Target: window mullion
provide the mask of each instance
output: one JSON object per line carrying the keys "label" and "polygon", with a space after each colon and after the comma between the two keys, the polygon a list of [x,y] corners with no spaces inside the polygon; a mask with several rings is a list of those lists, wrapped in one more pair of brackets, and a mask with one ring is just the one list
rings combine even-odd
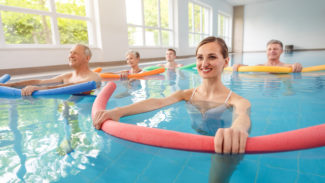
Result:
{"label": "window mullion", "polygon": [[0,10],[3,11],[17,12],[21,13],[30,14],[42,15],[49,16],[49,12],[48,11],[40,10],[30,9],[21,7],[17,7],[11,6],[0,5]]}
{"label": "window mullion", "polygon": [[174,29],[175,25],[174,21],[172,20],[175,20],[174,13],[173,2],[172,0],[168,0],[168,29],[171,30],[172,34],[172,38],[170,37],[169,36],[169,41],[173,42],[172,43],[172,46],[175,46],[175,34],[176,34]]}
{"label": "window mullion", "polygon": [[222,16],[222,36],[224,36],[224,31],[225,31],[224,27],[225,21],[224,16]]}
{"label": "window mullion", "polygon": [[146,44],[145,29],[145,23],[144,10],[145,12],[144,7],[144,2],[143,1],[145,0],[141,0],[142,13],[141,11],[142,15],[142,28],[143,40],[142,41],[144,42],[141,44],[145,46]]}
{"label": "window mullion", "polygon": [[95,22],[94,17],[95,17],[94,13],[93,9],[94,10],[93,4],[88,0],[85,0],[86,16],[90,19],[87,22],[88,41],[88,44],[91,45],[96,45],[97,47],[97,40],[95,36],[96,29],[94,23]]}
{"label": "window mullion", "polygon": [[202,21],[203,21],[202,18],[203,14],[202,11],[202,7],[200,7],[200,39],[204,38],[203,37],[203,31],[202,33],[203,28]]}
{"label": "window mullion", "polygon": [[208,25],[208,29],[209,33],[208,31],[209,35],[212,35],[212,23],[213,25],[212,20],[212,16],[213,16],[211,11],[208,11],[208,21],[207,19]]}
{"label": "window mullion", "polygon": [[[191,9],[189,9],[189,12],[192,12],[192,17],[191,15],[192,21],[191,19],[193,27],[189,31],[189,37],[191,36],[191,38],[189,38],[190,43],[191,44],[188,45],[193,46],[193,44],[198,44],[195,42],[200,41],[197,39],[202,39],[205,37],[209,36],[211,33],[211,9],[199,4],[197,4],[193,2],[189,2],[191,6]],[[198,19],[197,21],[195,18],[196,16]],[[196,13],[196,7],[198,11]],[[204,20],[204,25],[203,23]],[[204,28],[204,32],[203,30]]]}
{"label": "window mullion", "polygon": [[226,23],[226,18],[227,17],[223,16],[223,26],[224,24],[223,29],[223,37],[225,37],[226,33],[226,25],[227,21]]}
{"label": "window mullion", "polygon": [[161,30],[162,32],[161,27],[161,17],[160,4],[160,0],[156,0],[158,1],[157,5],[158,7],[158,28],[159,42],[158,44],[161,46],[162,46],[162,35]]}
{"label": "window mullion", "polygon": [[[142,37],[142,43],[136,44],[136,46],[149,47],[163,47],[164,39],[163,40],[164,31],[168,32],[168,34],[173,33],[172,25],[169,24],[169,27],[166,28],[162,27],[163,21],[162,13],[162,8],[163,8],[162,4],[162,0],[155,0],[157,4],[156,7],[152,7],[157,8],[157,12],[153,12],[157,14],[157,18],[154,26],[146,25],[146,18],[149,18],[144,16],[146,15],[145,9],[146,5],[147,5],[145,0],[141,0],[139,1],[138,1],[142,10],[143,11],[139,12],[141,17],[141,22],[137,25],[129,23],[127,24],[129,28],[132,27],[138,27],[142,29],[142,33],[141,31]],[[173,7],[169,0],[168,5],[168,14],[169,22],[173,22],[172,19],[170,11],[170,6],[171,8]],[[154,41],[153,45],[151,45],[151,36],[153,36]],[[129,46],[135,46],[134,43],[129,42]],[[149,29],[153,31],[148,32],[149,34],[145,31]],[[172,39],[173,35],[170,35],[171,39]],[[151,6],[149,7],[146,8],[152,8]],[[157,38],[156,36],[158,36],[158,40]]]}
{"label": "window mullion", "polygon": [[225,17],[225,37],[227,37],[228,33],[228,17]]}
{"label": "window mullion", "polygon": [[4,47],[7,45],[5,43],[4,32],[2,24],[2,20],[1,11],[0,12],[0,47]]}
{"label": "window mullion", "polygon": [[191,8],[192,14],[192,31],[193,33],[195,29],[194,18],[195,18],[194,13],[194,3],[192,3],[192,10]]}
{"label": "window mullion", "polygon": [[226,19],[227,21],[226,34],[227,37],[229,37],[229,36],[230,30],[229,32],[230,28],[230,19],[228,16]]}
{"label": "window mullion", "polygon": [[195,26],[194,21],[195,23],[194,18],[195,20],[194,9],[194,3],[192,3],[192,11],[191,9],[192,13],[192,40],[191,40],[194,45],[195,36],[194,31],[195,33]]}
{"label": "window mullion", "polygon": [[50,18],[51,16],[52,28],[52,40],[53,44],[58,46],[59,44],[60,46],[60,37],[59,32],[58,25],[57,21],[58,22],[57,18],[58,18],[56,11],[55,0],[49,0],[50,10],[51,15]]}

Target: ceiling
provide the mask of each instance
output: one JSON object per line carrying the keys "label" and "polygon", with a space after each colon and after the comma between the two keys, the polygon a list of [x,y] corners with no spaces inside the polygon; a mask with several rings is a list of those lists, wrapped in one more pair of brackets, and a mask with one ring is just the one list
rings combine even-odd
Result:
{"label": "ceiling", "polygon": [[223,0],[234,6],[245,5],[258,3],[271,1],[273,0]]}

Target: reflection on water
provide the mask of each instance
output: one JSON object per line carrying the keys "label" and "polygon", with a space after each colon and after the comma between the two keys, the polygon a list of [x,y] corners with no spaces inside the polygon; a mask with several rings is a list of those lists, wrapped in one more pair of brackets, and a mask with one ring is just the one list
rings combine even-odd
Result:
{"label": "reflection on water", "polygon": [[267,97],[277,97],[282,95],[285,96],[290,96],[295,95],[295,90],[292,84],[299,81],[295,81],[301,79],[301,73],[289,74],[279,74],[257,73],[238,73],[240,72],[233,73],[229,73],[229,72],[224,75],[230,75],[229,80],[229,84],[234,87],[236,91],[243,92],[240,90],[244,90],[248,88],[252,88],[256,89],[262,94]]}
{"label": "reflection on water", "polygon": [[[1,141],[0,152],[1,156],[0,177],[1,182],[14,182],[18,181],[25,182],[44,182],[57,180],[68,175],[75,175],[89,165],[89,158],[93,158],[97,156],[101,146],[97,135],[91,127],[91,122],[89,118],[90,112],[89,108],[94,98],[84,98],[76,102],[70,100],[52,99],[31,99],[27,100],[21,99],[1,99],[0,122],[0,127]],[[5,136],[8,140],[3,139]]]}
{"label": "reflection on water", "polygon": [[22,182],[24,178],[23,178],[26,172],[25,161],[26,163],[26,157],[23,153],[22,146],[22,135],[18,129],[17,130],[18,124],[18,117],[17,106],[16,104],[12,104],[9,111],[9,127],[10,129],[13,133],[14,137],[14,141],[13,146],[14,144],[13,150],[17,153],[18,159],[19,157],[20,166],[17,172],[16,173],[17,176]]}

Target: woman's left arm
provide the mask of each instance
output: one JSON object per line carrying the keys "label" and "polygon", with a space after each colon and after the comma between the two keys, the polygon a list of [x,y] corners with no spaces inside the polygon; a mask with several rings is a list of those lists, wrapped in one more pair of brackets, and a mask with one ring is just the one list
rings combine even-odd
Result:
{"label": "woman's left arm", "polygon": [[214,139],[215,149],[216,153],[232,154],[245,153],[246,142],[250,128],[251,124],[250,119],[250,108],[251,106],[249,101],[242,97],[234,93],[230,99],[230,104],[234,107],[233,116],[233,122],[231,128],[221,128],[217,131]]}

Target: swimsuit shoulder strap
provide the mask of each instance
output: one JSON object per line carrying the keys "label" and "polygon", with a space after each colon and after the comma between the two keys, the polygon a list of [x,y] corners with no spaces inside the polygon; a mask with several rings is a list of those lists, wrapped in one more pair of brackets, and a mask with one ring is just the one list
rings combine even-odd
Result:
{"label": "swimsuit shoulder strap", "polygon": [[227,104],[228,101],[232,93],[232,91],[231,89],[224,103]]}
{"label": "swimsuit shoulder strap", "polygon": [[189,101],[191,101],[197,89],[197,87],[196,87],[193,92]]}

